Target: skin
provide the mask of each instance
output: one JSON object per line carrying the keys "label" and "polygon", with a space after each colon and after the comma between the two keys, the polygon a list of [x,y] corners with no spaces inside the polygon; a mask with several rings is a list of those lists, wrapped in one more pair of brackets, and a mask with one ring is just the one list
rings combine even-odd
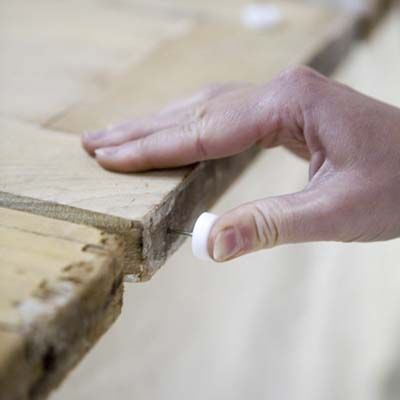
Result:
{"label": "skin", "polygon": [[268,83],[260,86],[248,85],[214,85],[206,88],[189,98],[171,105],[154,115],[129,121],[106,130],[83,135],[83,146],[105,169],[126,172],[181,166],[204,160],[234,155],[254,145],[265,147],[284,146],[297,155],[309,160],[309,182],[302,191],[287,195],[267,198],[244,204],[220,216],[211,231],[208,244],[210,253],[216,261],[225,261],[250,252],[282,244],[315,241],[369,242],[400,237],[400,110],[361,94],[348,87],[331,80],[306,67],[297,67],[284,72]]}

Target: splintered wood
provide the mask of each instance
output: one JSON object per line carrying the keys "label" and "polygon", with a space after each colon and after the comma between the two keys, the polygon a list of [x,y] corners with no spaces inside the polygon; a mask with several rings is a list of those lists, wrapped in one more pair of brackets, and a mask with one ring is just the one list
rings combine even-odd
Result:
{"label": "splintered wood", "polygon": [[84,354],[115,319],[119,314],[122,302],[122,264],[118,262],[119,246],[114,238],[95,229],[12,210],[0,208],[0,398],[9,400],[35,398],[44,394],[53,386],[57,384],[63,376]]}

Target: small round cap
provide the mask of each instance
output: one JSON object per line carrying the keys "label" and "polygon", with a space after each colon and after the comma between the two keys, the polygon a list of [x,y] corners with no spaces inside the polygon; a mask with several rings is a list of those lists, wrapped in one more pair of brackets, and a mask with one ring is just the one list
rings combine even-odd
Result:
{"label": "small round cap", "polygon": [[193,255],[197,258],[204,260],[212,260],[208,252],[208,240],[211,229],[218,217],[217,215],[207,212],[203,212],[198,218],[194,226],[192,236],[192,249]]}

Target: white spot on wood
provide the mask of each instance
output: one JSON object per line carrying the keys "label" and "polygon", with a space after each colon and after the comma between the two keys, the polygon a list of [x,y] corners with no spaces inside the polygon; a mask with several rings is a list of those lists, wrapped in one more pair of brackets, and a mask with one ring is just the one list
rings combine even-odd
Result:
{"label": "white spot on wood", "polygon": [[263,30],[272,28],[279,24],[283,19],[281,10],[276,6],[272,4],[251,4],[243,8],[241,15],[241,20],[243,25],[249,29],[258,30]]}
{"label": "white spot on wood", "polygon": [[140,282],[140,277],[138,275],[134,274],[126,274],[124,277],[124,282],[131,283],[133,283]]}
{"label": "white spot on wood", "polygon": [[73,295],[75,287],[73,283],[66,281],[62,281],[51,286],[51,294],[45,298],[35,297],[30,297],[19,305],[18,308],[22,321],[22,325],[24,329],[28,329],[36,324],[40,320],[43,318],[48,318],[57,313],[59,309],[66,305],[71,299]]}

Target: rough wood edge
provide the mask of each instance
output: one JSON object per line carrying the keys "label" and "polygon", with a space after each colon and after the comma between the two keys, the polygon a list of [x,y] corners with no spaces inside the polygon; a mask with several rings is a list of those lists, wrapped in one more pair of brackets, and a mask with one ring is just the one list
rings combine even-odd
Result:
{"label": "rough wood edge", "polygon": [[[143,224],[138,221],[132,221],[121,218],[106,216],[93,212],[86,213],[84,219],[78,209],[35,199],[0,192],[0,206],[31,212],[50,217],[96,227],[110,233],[118,234],[124,241],[125,255],[125,273],[129,275],[133,281],[149,279],[163,264],[169,255],[173,253],[184,240],[168,232],[168,227],[191,227],[196,217],[205,209],[211,206],[226,189],[240,174],[256,155],[258,150],[252,149],[244,153],[224,159],[204,162],[196,165],[179,186],[165,197],[161,204],[146,215]],[[328,33],[324,46],[319,49],[318,54],[311,54],[304,62],[323,73],[330,74],[349,51],[357,35],[358,23],[358,18],[348,16],[338,20],[338,24]],[[197,202],[201,195],[202,203]]]}
{"label": "rough wood edge", "polygon": [[[185,239],[169,232],[168,228],[173,227],[186,230],[190,230],[197,216],[215,203],[218,198],[252,161],[258,153],[260,149],[251,149],[245,153],[219,160],[207,161],[196,166],[188,175],[181,185],[168,195],[161,205],[146,216],[143,228],[143,259],[148,262],[141,279],[147,279],[159,269],[170,254],[176,250]],[[321,48],[319,54],[311,55],[304,63],[325,75],[332,75],[339,64],[349,53],[354,43],[365,34],[365,23],[372,29],[386,12],[393,0],[382,0],[369,15],[349,15],[338,20],[338,24],[332,32],[327,32],[328,36],[325,47]],[[202,200],[200,205],[197,199],[201,196]],[[335,33],[340,32],[339,36]]]}
{"label": "rough wood edge", "polygon": [[[33,321],[27,321],[17,330],[9,331],[21,338],[21,343],[18,353],[8,360],[8,365],[3,368],[4,373],[0,378],[0,398],[10,400],[34,400],[46,398],[50,391],[57,387],[67,374],[81,359],[119,315],[122,306],[123,276],[121,264],[118,260],[120,253],[120,242],[110,235],[103,235],[102,245],[94,247],[88,246],[81,251],[98,253],[99,257],[94,261],[101,268],[101,272],[84,285],[79,283],[76,278],[74,269],[81,271],[82,268],[91,267],[93,262],[68,265],[68,273],[51,285],[43,285],[31,296],[34,301],[52,302],[57,303],[58,296],[65,296],[65,285],[75,285],[79,295],[58,308],[56,312],[44,314]],[[2,332],[7,332],[3,326]]]}
{"label": "rough wood edge", "polygon": [[106,215],[92,211],[81,212],[80,208],[45,201],[38,199],[16,195],[6,192],[0,191],[0,207],[8,208],[31,213],[51,218],[70,222],[94,227],[110,234],[115,234],[122,239],[124,272],[132,276],[132,280],[140,280],[140,276],[143,275],[142,249],[142,225],[138,222],[118,217]]}
{"label": "rough wood edge", "polygon": [[[143,226],[143,258],[146,262],[141,279],[148,279],[159,269],[170,255],[183,243],[184,238],[170,233],[167,227],[176,227],[190,230],[195,220],[200,213],[212,206],[223,193],[256,157],[260,150],[259,148],[254,148],[235,156],[201,163],[194,167],[181,184],[172,192],[168,195],[159,207],[146,215]],[[338,36],[331,35],[324,46],[316,56],[311,55],[308,60],[304,60],[306,64],[327,75],[332,74],[336,68],[349,52],[357,36],[358,30],[358,19],[353,17],[343,18],[341,30],[334,30],[342,33]],[[200,204],[198,198],[202,199]]]}

